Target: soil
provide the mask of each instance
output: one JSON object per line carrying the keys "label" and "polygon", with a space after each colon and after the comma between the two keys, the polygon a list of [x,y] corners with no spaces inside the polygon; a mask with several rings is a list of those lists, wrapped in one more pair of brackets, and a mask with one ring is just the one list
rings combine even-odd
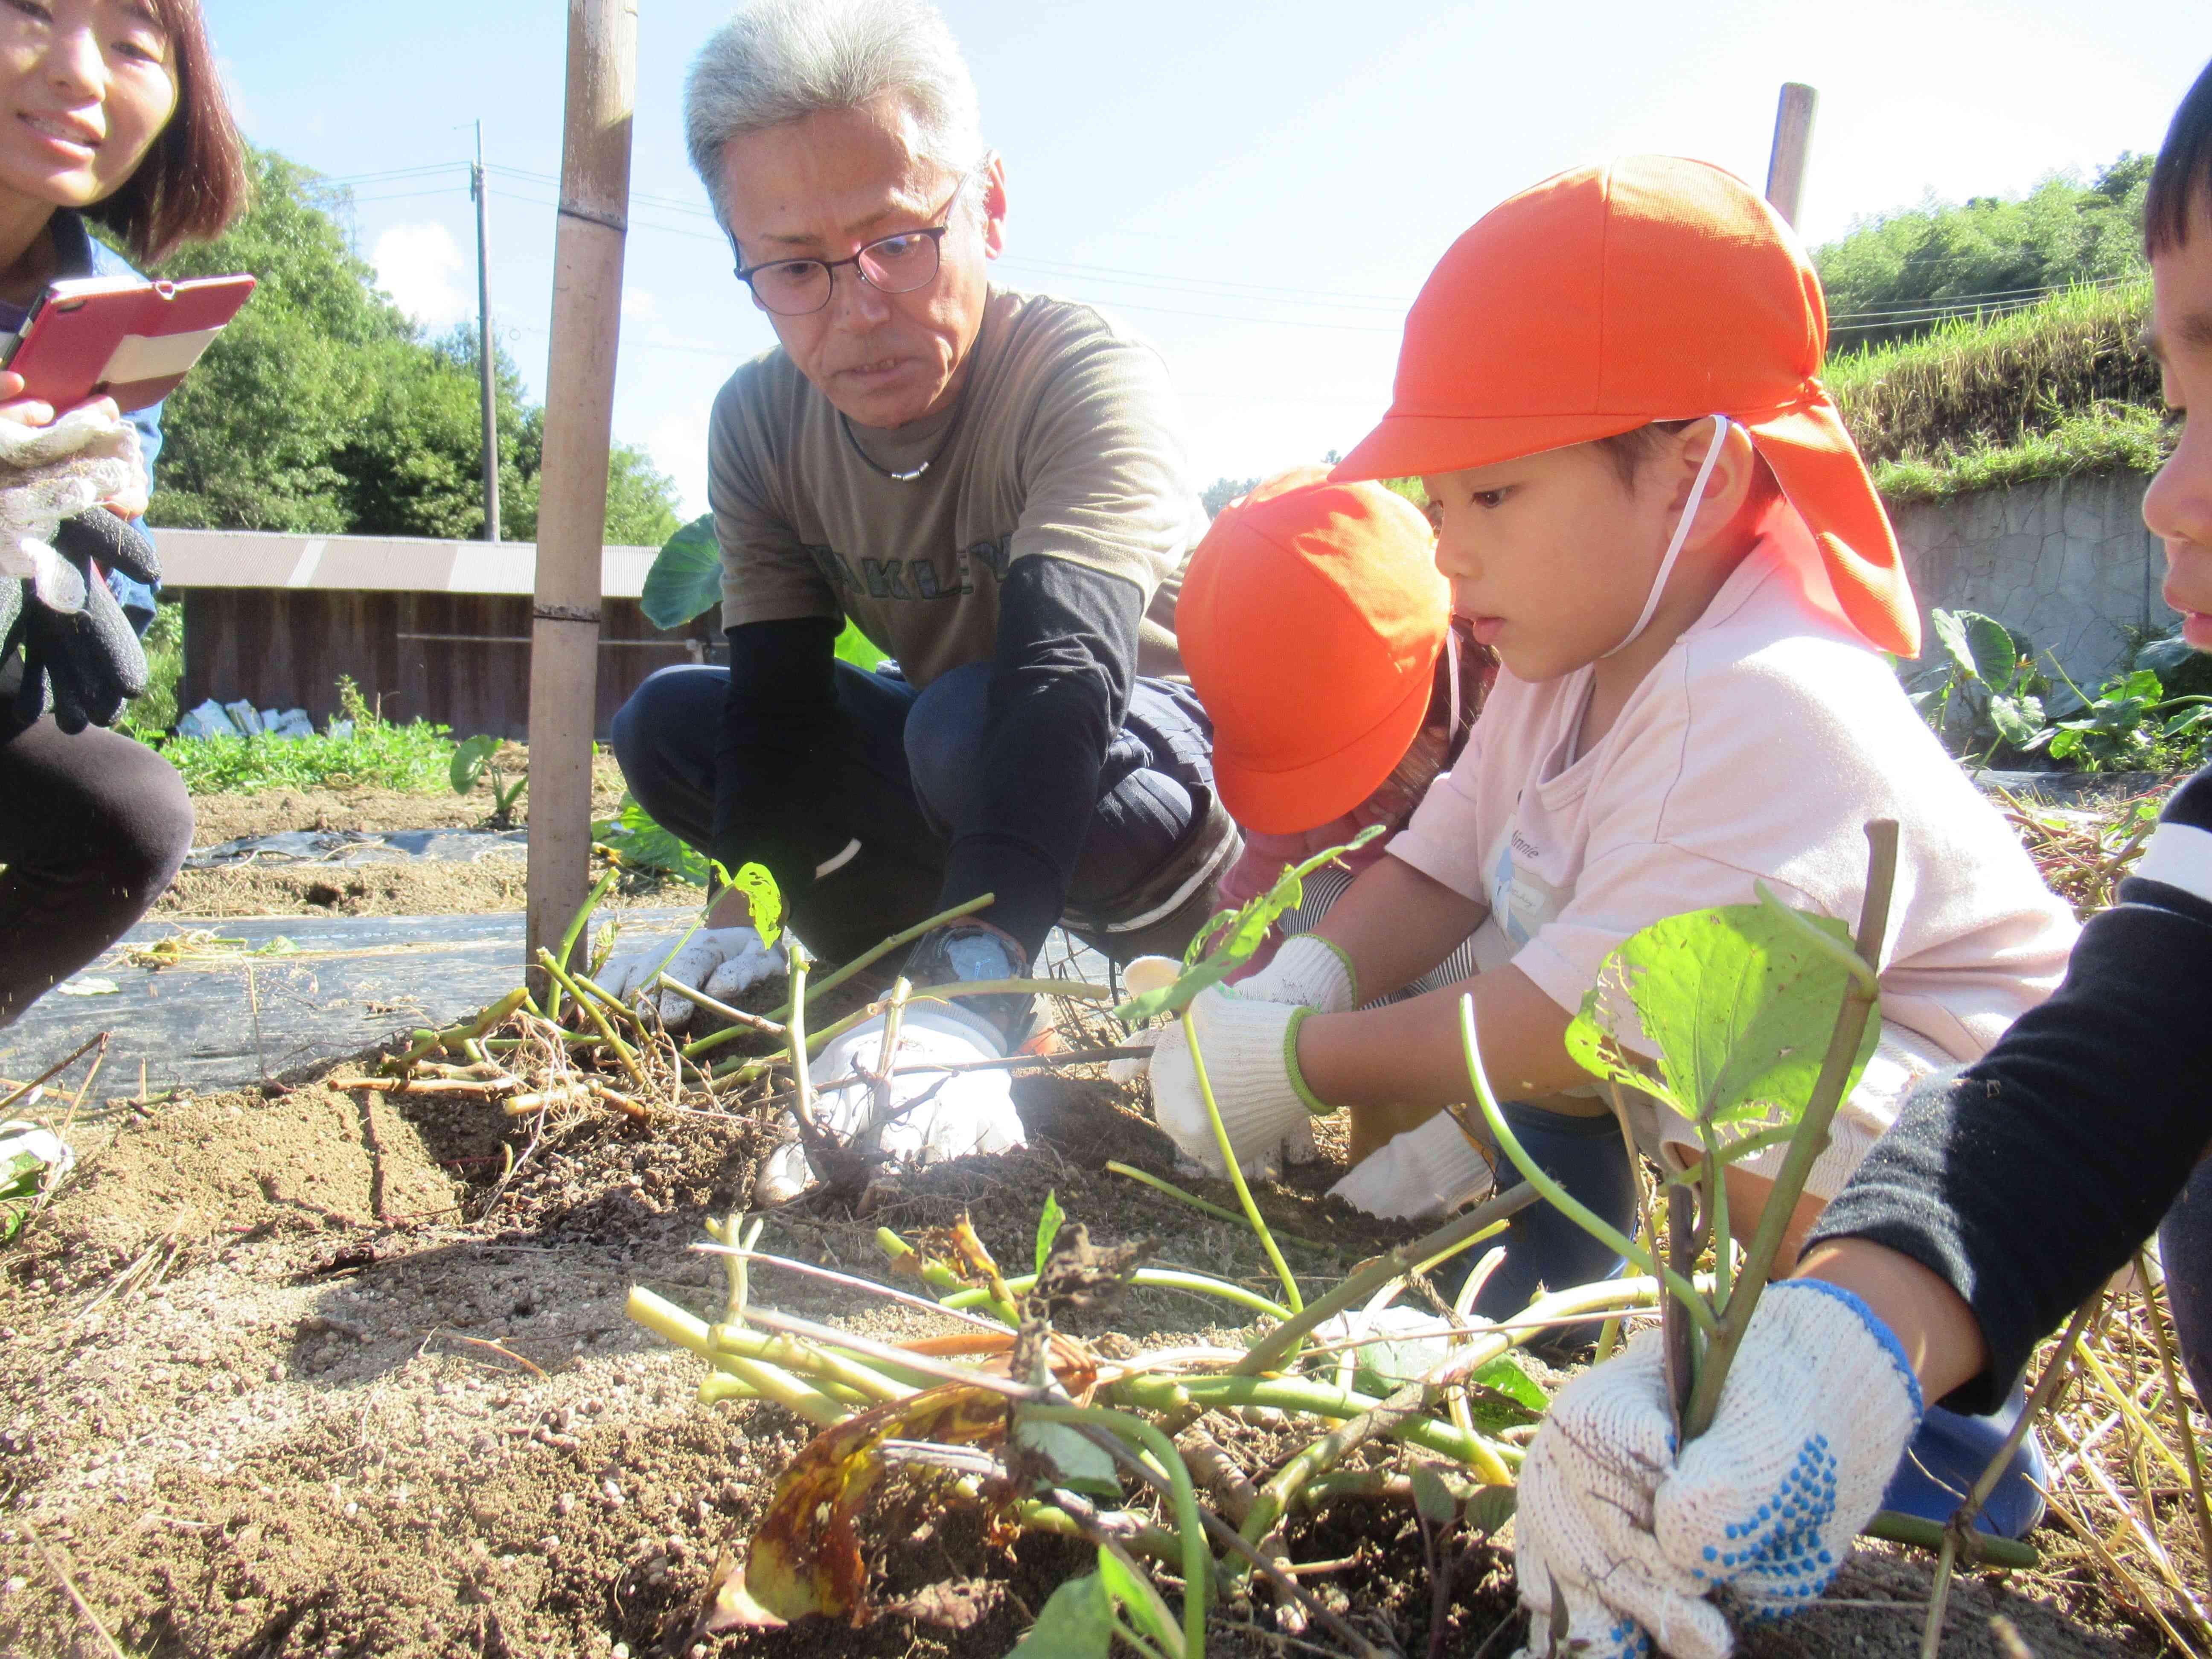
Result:
{"label": "soil", "polygon": [[[1048,1537],[996,1546],[950,1512],[895,1552],[890,1590],[951,1580],[971,1592],[964,1630],[890,1613],[856,1630],[826,1622],[689,1640],[717,1554],[749,1537],[781,1468],[806,1438],[796,1419],[775,1406],[696,1403],[702,1363],[629,1321],[623,1298],[640,1284],[711,1319],[722,1297],[720,1264],[692,1249],[706,1218],[738,1209],[773,1132],[761,1114],[635,1121],[611,1112],[539,1124],[477,1102],[348,1089],[345,1068],[304,1087],[94,1110],[72,1124],[79,1169],[0,1261],[0,1654],[201,1659],[690,1655],[991,1658],[1009,1651],[1056,1583],[1084,1568],[1089,1552]],[[874,1230],[947,1224],[965,1212],[1001,1261],[1024,1261],[1048,1192],[1103,1245],[1151,1237],[1154,1259],[1267,1288],[1273,1281],[1248,1228],[1202,1217],[1103,1167],[1111,1158],[1168,1174],[1170,1152],[1128,1091],[1094,1074],[1024,1076],[1014,1086],[1030,1147],[908,1175],[875,1194],[869,1215],[800,1203],[776,1214],[760,1248],[860,1273],[878,1269]],[[1297,1559],[1344,1564],[1309,1581],[1334,1605],[1412,1656],[1430,1650],[1430,1580],[1418,1527],[1404,1511],[1347,1500],[1291,1528]],[[1927,1558],[1875,1546],[1838,1578],[1828,1605],[1783,1625],[1747,1629],[1738,1652],[1778,1659],[1844,1653],[1899,1659],[1916,1654],[1930,1572]],[[1989,1618],[2002,1611],[2041,1659],[2158,1652],[2159,1644],[2075,1580],[2023,1575],[1955,1585],[1945,1653],[2002,1656]],[[1336,1249],[1285,1248],[1300,1273],[1322,1288],[1396,1234],[1321,1196],[1340,1170],[1326,1160],[1259,1192],[1273,1224]],[[1109,1355],[1183,1341],[1237,1341],[1216,1302],[1144,1291],[1068,1325]],[[1503,1655],[1513,1646],[1510,1530],[1462,1563],[1440,1653]],[[885,1338],[919,1334],[924,1317],[792,1273],[758,1268],[755,1299]],[[1217,1655],[1283,1655],[1265,1609],[1230,1602],[1208,1641]],[[359,799],[328,810],[330,828],[392,829],[436,823],[411,796],[404,818]],[[1255,1462],[1289,1443],[1216,1416],[1208,1425]],[[238,811],[213,838],[312,823],[248,819]]]}
{"label": "soil", "polygon": [[[154,917],[206,918],[270,915],[418,915],[520,911],[526,901],[524,860],[507,854],[466,864],[410,860],[343,867],[321,866],[263,866],[183,871],[152,908]],[[386,790],[275,789],[246,794],[196,795],[194,846],[210,847],[237,839],[295,830],[377,833],[419,829],[493,827],[489,795],[481,788],[471,796]],[[608,900],[614,906],[684,907],[704,898],[701,889],[675,878],[639,871],[619,884]],[[593,817],[612,817],[620,808],[624,790],[619,769],[610,756],[593,761]],[[508,745],[501,763],[513,771],[525,763],[519,746]],[[518,824],[527,824],[527,795],[518,808]]]}

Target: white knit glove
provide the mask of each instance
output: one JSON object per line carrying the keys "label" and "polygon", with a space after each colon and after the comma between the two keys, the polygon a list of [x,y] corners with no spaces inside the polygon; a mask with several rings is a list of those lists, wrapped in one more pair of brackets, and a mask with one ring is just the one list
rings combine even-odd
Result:
{"label": "white knit glove", "polygon": [[[775,945],[764,945],[752,927],[698,929],[671,957],[671,941],[663,940],[611,959],[599,983],[618,1000],[643,1001],[657,973],[665,971],[670,979],[691,987],[726,1004],[758,982],[788,969],[788,933],[780,936]],[[661,1022],[671,1030],[684,1029],[694,1017],[697,1006],[675,991],[662,988],[656,996]]]}
{"label": "white knit glove", "polygon": [[1448,1112],[1439,1112],[1415,1129],[1401,1133],[1365,1158],[1329,1189],[1329,1194],[1374,1216],[1389,1219],[1414,1219],[1439,1215],[1489,1194],[1495,1184],[1492,1166]]}
{"label": "white knit glove", "polygon": [[1919,1387],[1896,1340],[1854,1295],[1815,1279],[1773,1285],[1762,1299],[1728,1376],[1713,1425],[1678,1459],[1666,1395],[1660,1334],[1640,1334],[1619,1357],[1578,1376],[1559,1392],[1531,1446],[1519,1480],[1516,1556],[1522,1601],[1532,1612],[1528,1654],[1547,1656],[1554,1584],[1563,1594],[1571,1619],[1570,1639],[1583,1659],[1648,1653],[1647,1637],[1675,1659],[1724,1659],[1733,1644],[1726,1619],[1705,1596],[1726,1583],[1758,1617],[1792,1613],[1824,1590],[1878,1504],[1923,1411]]}
{"label": "white knit glove", "polygon": [[[808,1066],[817,1094],[816,1121],[848,1145],[856,1140],[896,1163],[927,1164],[980,1153],[999,1152],[1025,1145],[1025,1133],[1012,1102],[1010,1076],[1006,1070],[957,1071],[909,1069],[1004,1058],[1004,1051],[984,1022],[935,1004],[916,1001],[903,1013],[889,1092],[887,1121],[874,1122],[875,1090],[867,1081],[837,1090],[830,1086],[857,1073],[874,1073],[882,1058],[884,1016],[864,1022],[830,1042]],[[756,1180],[756,1194],[763,1204],[780,1204],[806,1188],[812,1178],[802,1145],[794,1139],[771,1153]]]}
{"label": "white knit glove", "polygon": [[[1238,992],[1214,986],[1199,994],[1188,1006],[1211,1089],[1238,1165],[1249,1178],[1269,1178],[1285,1161],[1303,1162],[1315,1158],[1311,1115],[1330,1109],[1312,1097],[1296,1071],[1296,1029],[1314,1010],[1285,1003],[1249,1000]],[[1186,1157],[1218,1178],[1228,1173],[1198,1083],[1182,1018],[1161,1030],[1149,1067],[1155,1120]]]}
{"label": "white knit glove", "polygon": [[82,577],[51,544],[61,522],[110,501],[143,512],[146,493],[144,465],[137,429],[104,398],[72,410],[46,427],[32,427],[0,418],[0,578],[27,578],[40,602],[54,611],[72,615],[83,608],[88,595]]}
{"label": "white knit glove", "polygon": [[1285,940],[1266,966],[1229,988],[1246,1000],[1291,1004],[1322,1012],[1345,1012],[1358,1006],[1353,977],[1346,958],[1338,948],[1311,934],[1297,934]]}

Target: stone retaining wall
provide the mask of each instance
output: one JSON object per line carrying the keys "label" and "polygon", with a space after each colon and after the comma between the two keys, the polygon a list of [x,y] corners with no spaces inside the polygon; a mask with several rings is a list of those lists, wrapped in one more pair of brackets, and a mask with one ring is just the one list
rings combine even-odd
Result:
{"label": "stone retaining wall", "polygon": [[2052,655],[2085,690],[2092,690],[2124,662],[2127,647],[2123,625],[2164,630],[2179,620],[2160,595],[2165,568],[2163,548],[2142,525],[2140,510],[2149,475],[2123,473],[2050,479],[1893,510],[1892,515],[1924,621],[1930,608],[1976,610],[1996,617]]}

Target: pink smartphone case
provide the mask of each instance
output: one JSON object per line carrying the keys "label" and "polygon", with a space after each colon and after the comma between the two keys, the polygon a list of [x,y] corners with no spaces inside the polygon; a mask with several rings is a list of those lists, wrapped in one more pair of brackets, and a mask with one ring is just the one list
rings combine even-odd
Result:
{"label": "pink smartphone case", "polygon": [[25,377],[27,392],[62,411],[97,396],[109,396],[126,412],[157,403],[174,388],[252,292],[257,282],[250,274],[114,287],[111,278],[54,283],[34,306],[2,365]]}

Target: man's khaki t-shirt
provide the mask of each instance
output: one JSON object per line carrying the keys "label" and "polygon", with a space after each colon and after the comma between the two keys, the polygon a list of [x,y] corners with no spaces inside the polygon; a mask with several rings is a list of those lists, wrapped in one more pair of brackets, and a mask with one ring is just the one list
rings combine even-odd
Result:
{"label": "man's khaki t-shirt", "polygon": [[[709,492],[723,562],[723,625],[846,615],[921,688],[952,669],[994,656],[1001,580],[1014,562],[1036,556],[1058,557],[1129,580],[1147,603],[1138,669],[1147,675],[1180,675],[1171,631],[1182,565],[1207,524],[1192,484],[1165,364],[1154,349],[1086,305],[992,289],[960,398],[947,410],[896,429],[850,427],[779,347],[739,368],[718,395],[711,422]],[[887,477],[927,462],[927,473],[909,482]]]}

